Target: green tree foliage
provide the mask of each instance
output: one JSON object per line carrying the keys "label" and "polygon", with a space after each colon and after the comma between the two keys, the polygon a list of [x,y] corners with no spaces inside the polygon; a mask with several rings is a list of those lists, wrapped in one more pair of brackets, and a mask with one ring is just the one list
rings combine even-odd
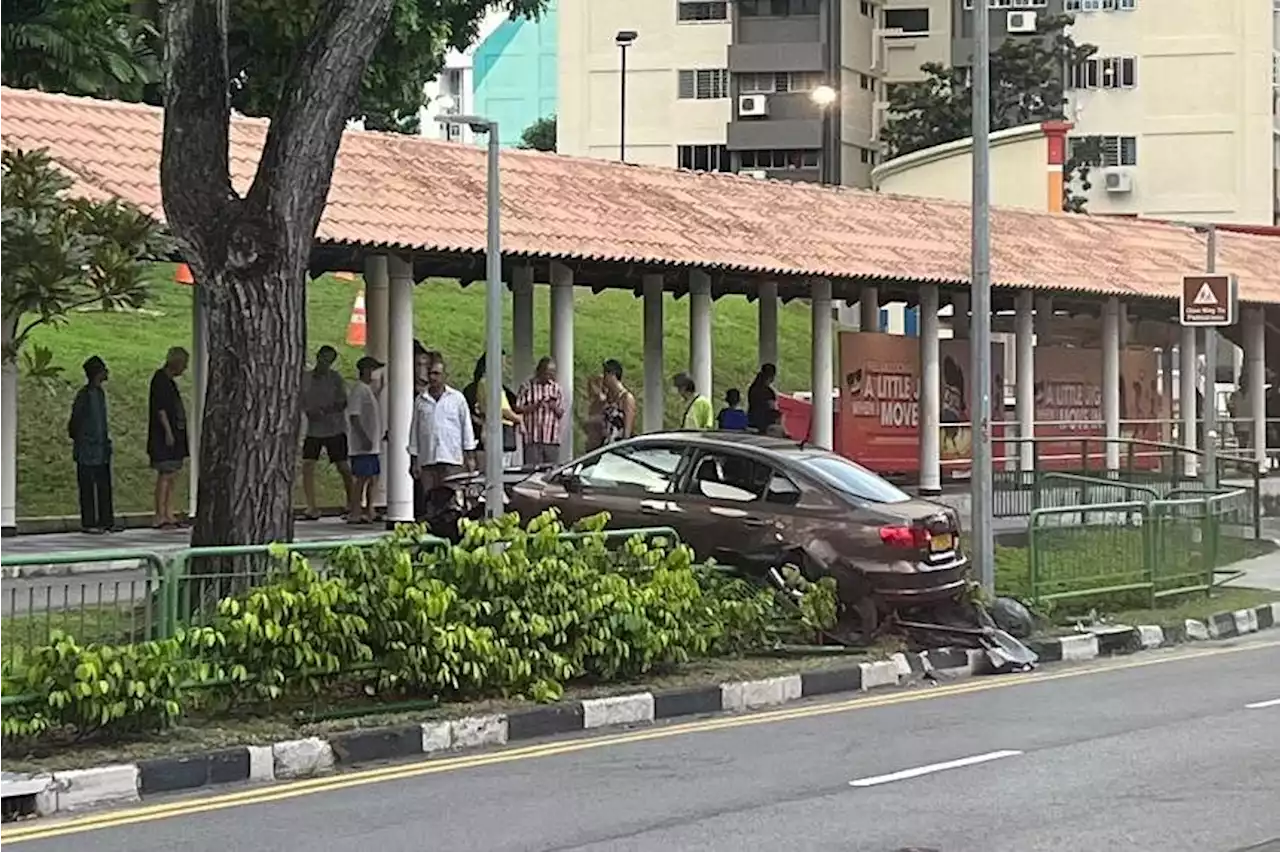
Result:
{"label": "green tree foliage", "polygon": [[[1074,19],[1068,15],[1042,18],[1035,36],[1006,39],[990,56],[991,104],[991,131],[995,131],[1063,117],[1066,100],[1063,72],[1095,54],[1096,46],[1076,43],[1068,30]],[[920,66],[926,77],[923,81],[895,85],[890,89],[888,116],[882,132],[888,156],[894,157],[970,137],[972,128],[972,93],[967,70],[931,63]],[[1087,190],[1087,167],[1098,164],[1096,145],[1075,145],[1073,171],[1066,172],[1065,206],[1082,212],[1084,199],[1070,196],[1073,177]]]}
{"label": "green tree foliage", "polygon": [[[395,0],[390,21],[362,78],[358,102],[349,117],[363,119],[366,129],[417,133],[420,108],[425,105],[424,86],[442,70],[444,53],[450,49],[464,49],[473,42],[485,12],[495,4],[489,0]],[[231,0],[228,40],[229,66],[233,83],[232,106],[249,116],[274,116],[287,87],[288,77],[298,56],[313,37],[323,0]],[[547,0],[504,0],[513,16],[537,17]]]}
{"label": "green tree foliage", "polygon": [[518,147],[522,148],[547,152],[554,152],[557,148],[557,120],[555,115],[537,119],[524,130]]}
{"label": "green tree foliage", "polygon": [[157,34],[152,22],[132,13],[130,0],[3,0],[0,27],[2,54],[0,76],[6,86],[130,101],[141,101],[148,90],[159,78],[159,64],[154,46]]}
{"label": "green tree foliage", "polygon": [[[40,325],[62,323],[71,311],[97,304],[109,309],[140,306],[147,297],[145,261],[169,253],[172,245],[156,222],[137,208],[117,201],[92,201],[68,197],[73,181],[53,163],[44,151],[5,150],[2,156],[3,184],[3,240],[0,261],[3,313],[3,359],[16,359],[31,331]],[[28,355],[27,367],[35,373],[50,370],[50,353],[38,347]]]}

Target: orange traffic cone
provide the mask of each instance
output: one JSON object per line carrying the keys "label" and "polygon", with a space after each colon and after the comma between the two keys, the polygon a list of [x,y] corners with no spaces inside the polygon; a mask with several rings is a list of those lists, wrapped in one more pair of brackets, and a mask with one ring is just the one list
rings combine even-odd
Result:
{"label": "orange traffic cone", "polygon": [[175,279],[176,283],[186,285],[193,285],[195,282],[189,265],[185,263],[179,263],[175,271]]}
{"label": "orange traffic cone", "polygon": [[354,347],[364,347],[366,343],[366,312],[364,292],[362,288],[358,292],[349,322],[346,339],[348,345]]}

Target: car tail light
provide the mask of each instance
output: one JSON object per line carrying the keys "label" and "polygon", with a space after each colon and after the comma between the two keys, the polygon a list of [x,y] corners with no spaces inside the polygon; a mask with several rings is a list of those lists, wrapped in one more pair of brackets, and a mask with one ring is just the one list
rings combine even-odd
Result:
{"label": "car tail light", "polygon": [[932,536],[929,531],[922,527],[903,525],[896,526],[884,526],[880,528],[880,536],[882,543],[890,547],[909,549],[924,549],[928,547]]}

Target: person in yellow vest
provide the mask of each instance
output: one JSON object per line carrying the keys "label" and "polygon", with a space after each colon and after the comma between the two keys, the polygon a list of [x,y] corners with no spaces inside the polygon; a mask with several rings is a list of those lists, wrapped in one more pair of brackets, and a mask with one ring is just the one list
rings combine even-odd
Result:
{"label": "person in yellow vest", "polygon": [[698,393],[695,383],[687,373],[679,373],[673,380],[677,392],[685,403],[685,407],[680,428],[687,430],[712,430],[715,425],[714,407],[707,395]]}

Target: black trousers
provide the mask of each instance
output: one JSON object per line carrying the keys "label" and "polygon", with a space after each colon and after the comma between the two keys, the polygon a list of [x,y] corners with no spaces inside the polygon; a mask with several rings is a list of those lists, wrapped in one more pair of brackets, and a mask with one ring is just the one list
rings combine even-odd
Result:
{"label": "black trousers", "polygon": [[77,479],[82,529],[109,529],[115,525],[113,503],[111,467],[109,463],[101,465],[77,464]]}

